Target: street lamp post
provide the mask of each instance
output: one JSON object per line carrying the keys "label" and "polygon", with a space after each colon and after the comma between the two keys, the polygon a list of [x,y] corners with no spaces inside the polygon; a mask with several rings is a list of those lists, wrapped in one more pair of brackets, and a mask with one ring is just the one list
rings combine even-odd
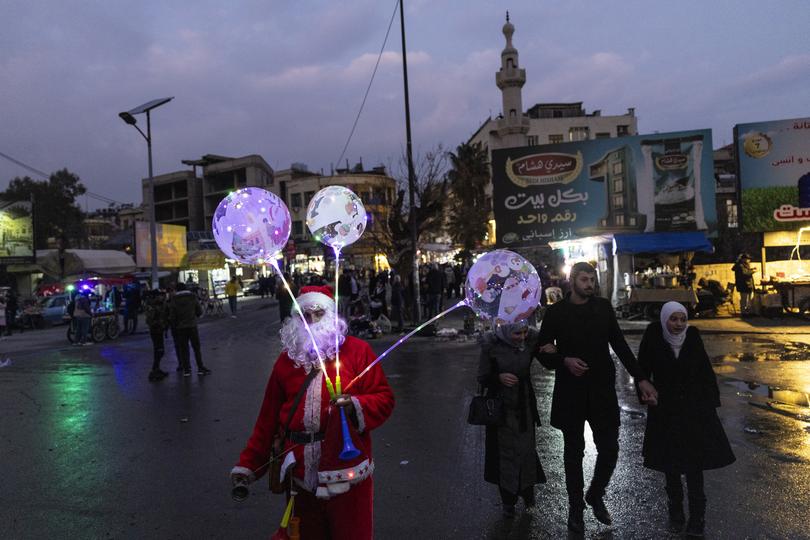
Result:
{"label": "street lamp post", "polygon": [[[156,230],[156,215],[154,189],[153,166],[152,153],[151,122],[150,111],[172,100],[172,97],[153,100],[137,107],[129,111],[119,113],[119,117],[128,124],[134,126],[147,142],[148,152],[148,163],[150,206],[150,243],[151,265],[151,285],[153,290],[159,289],[158,272],[157,245]],[[146,135],[137,125],[137,120],[133,115],[146,113],[147,123],[147,130]]]}

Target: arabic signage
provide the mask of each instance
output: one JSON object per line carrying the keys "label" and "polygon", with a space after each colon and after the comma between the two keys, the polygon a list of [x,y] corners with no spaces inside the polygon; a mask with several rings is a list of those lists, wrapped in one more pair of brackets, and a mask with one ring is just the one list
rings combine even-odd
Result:
{"label": "arabic signage", "polygon": [[741,190],[742,229],[747,232],[761,232],[783,230],[793,230],[810,224],[810,118],[794,119],[735,125],[734,133]]}
{"label": "arabic signage", "polygon": [[710,129],[595,140],[550,145],[494,150],[492,156],[494,206],[498,247],[518,247],[539,245],[551,242],[614,233],[706,230],[710,232],[716,228],[715,187]]}
{"label": "arabic signage", "polygon": [[31,201],[12,201],[0,200],[0,265],[17,264],[35,263],[34,236],[32,205]]}
{"label": "arabic signage", "polygon": [[[184,263],[184,257],[187,253],[186,226],[156,223],[158,266],[162,268],[178,268]],[[138,221],[135,225],[136,263],[138,267],[145,268],[151,266],[151,253],[149,223]]]}

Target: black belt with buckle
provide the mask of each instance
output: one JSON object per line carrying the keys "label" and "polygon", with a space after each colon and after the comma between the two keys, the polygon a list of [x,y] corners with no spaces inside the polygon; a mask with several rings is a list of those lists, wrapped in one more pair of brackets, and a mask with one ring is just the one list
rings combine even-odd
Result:
{"label": "black belt with buckle", "polygon": [[288,439],[292,442],[296,444],[308,444],[324,440],[325,436],[324,432],[315,432],[315,433],[299,431],[298,432],[292,431],[294,432],[289,432]]}

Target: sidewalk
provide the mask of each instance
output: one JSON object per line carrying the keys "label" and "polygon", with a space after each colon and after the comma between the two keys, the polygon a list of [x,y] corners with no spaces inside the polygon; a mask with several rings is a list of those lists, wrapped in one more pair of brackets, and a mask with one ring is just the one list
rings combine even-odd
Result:
{"label": "sidewalk", "polygon": [[[797,316],[786,315],[781,317],[768,318],[759,316],[743,319],[736,317],[719,317],[690,319],[689,324],[696,327],[704,334],[759,334],[782,335],[810,335],[810,323]],[[459,331],[463,330],[463,320],[468,308],[460,308],[449,313],[437,322],[438,329],[451,328]],[[650,322],[644,319],[636,320],[619,319],[619,324],[625,334],[642,334]],[[450,306],[446,303],[445,308]]]}

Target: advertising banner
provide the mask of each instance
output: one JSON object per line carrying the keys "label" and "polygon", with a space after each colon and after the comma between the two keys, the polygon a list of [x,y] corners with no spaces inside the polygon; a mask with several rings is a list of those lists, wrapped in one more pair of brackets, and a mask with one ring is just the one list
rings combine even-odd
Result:
{"label": "advertising banner", "polygon": [[716,219],[711,130],[666,133],[497,150],[492,151],[493,190],[497,245],[505,248],[542,245],[550,241],[559,241],[612,233],[715,230]]}
{"label": "advertising banner", "polygon": [[734,134],[741,192],[741,214],[743,230],[747,232],[762,232],[782,230],[793,230],[810,225],[810,118],[793,119],[735,125]]}
{"label": "advertising banner", "polygon": [[[187,253],[186,228],[185,226],[156,223],[157,241],[158,265],[161,268],[178,268],[182,265],[184,257]],[[151,266],[150,227],[148,222],[137,221],[135,225],[136,259],[137,266],[144,268]]]}
{"label": "advertising banner", "polygon": [[35,263],[34,234],[32,206],[31,201],[12,201],[0,200],[0,264],[4,265],[13,264],[31,264]]}

